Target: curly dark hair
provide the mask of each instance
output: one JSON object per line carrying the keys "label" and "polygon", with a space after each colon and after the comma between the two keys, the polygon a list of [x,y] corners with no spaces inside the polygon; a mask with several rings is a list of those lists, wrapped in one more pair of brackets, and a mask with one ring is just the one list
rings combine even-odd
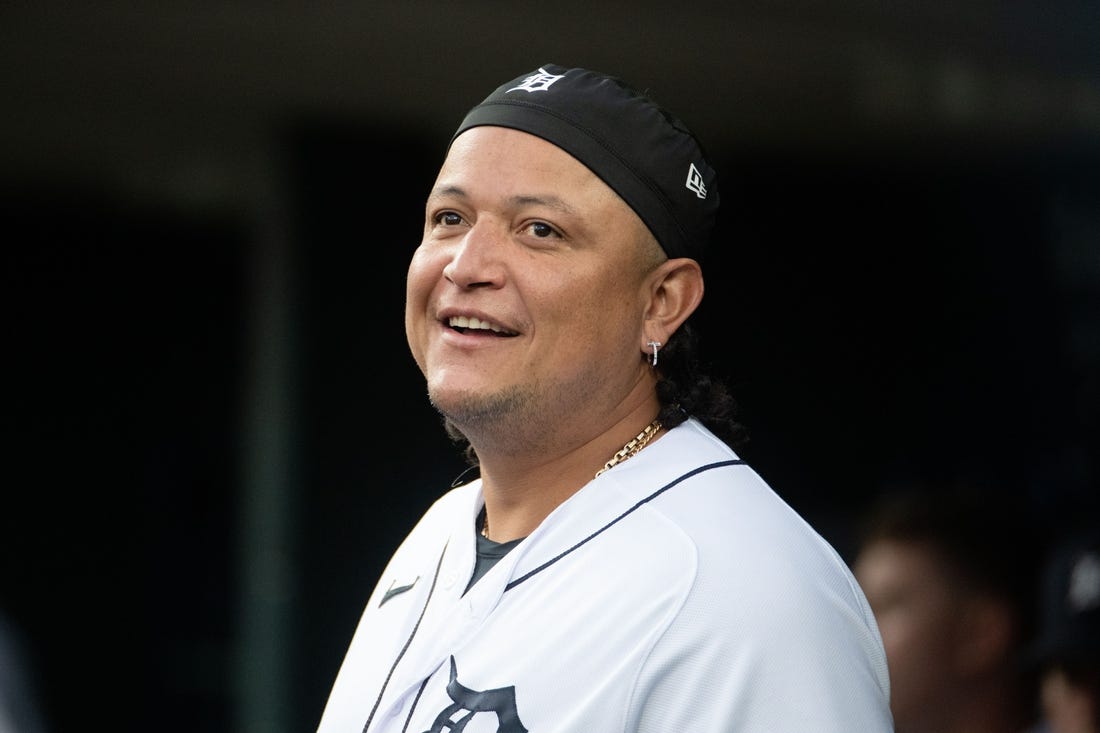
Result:
{"label": "curly dark hair", "polygon": [[660,352],[657,394],[661,407],[658,417],[664,427],[671,429],[690,417],[695,417],[724,442],[736,450],[748,442],[748,431],[738,420],[738,406],[727,386],[721,381],[706,373],[700,359],[696,331],[689,318],[678,330]]}
{"label": "curly dark hair", "polygon": [[[737,419],[738,406],[727,386],[719,380],[705,373],[700,361],[697,336],[690,317],[670,338],[660,351],[657,395],[661,408],[657,416],[665,429],[675,428],[691,416],[697,419],[730,447],[736,450],[748,442],[748,431]],[[466,460],[472,466],[480,465],[476,452],[460,430],[445,418],[444,425],[449,436],[463,449]],[[649,358],[643,354],[639,358]]]}

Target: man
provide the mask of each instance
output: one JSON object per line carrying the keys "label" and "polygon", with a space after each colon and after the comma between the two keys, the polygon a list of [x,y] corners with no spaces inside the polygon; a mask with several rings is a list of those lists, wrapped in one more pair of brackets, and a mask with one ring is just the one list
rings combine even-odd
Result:
{"label": "man", "polygon": [[1022,733],[1036,724],[1036,690],[1033,677],[1027,673],[1026,648],[1032,633],[1037,558],[1042,554],[1037,533],[1030,530],[1020,507],[1002,496],[963,487],[920,486],[886,493],[868,513],[852,567],[874,610],[885,647],[891,682],[891,707],[897,733]]}
{"label": "man", "polygon": [[329,697],[319,730],[436,733],[767,731],[774,733],[874,733],[891,730],[885,660],[871,611],[844,562],[718,436],[737,438],[728,392],[697,372],[689,318],[703,297],[702,257],[719,203],[715,173],[683,124],[626,84],[598,72],[545,65],[501,86],[465,116],[427,200],[423,241],[412,258],[407,281],[406,326],[410,348],[427,381],[428,395],[481,474],[438,499],[395,553],[369,601]]}

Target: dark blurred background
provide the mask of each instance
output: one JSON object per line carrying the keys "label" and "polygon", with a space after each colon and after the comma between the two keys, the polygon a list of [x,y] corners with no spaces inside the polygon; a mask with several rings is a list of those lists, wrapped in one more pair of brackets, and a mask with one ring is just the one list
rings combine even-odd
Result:
{"label": "dark blurred background", "polygon": [[424,509],[464,466],[430,408],[403,336],[405,265],[420,236],[423,200],[458,119],[496,85],[547,62],[601,69],[643,86],[696,130],[717,162],[725,209],[700,320],[710,369],[731,383],[753,438],[743,453],[775,488],[848,557],[856,518],[873,497],[899,482],[968,482],[1028,501],[1038,524],[1053,527],[1097,512],[1100,384],[1100,5],[1068,0],[1040,3],[822,1],[661,3],[229,2],[10,3],[0,10],[0,209],[2,213],[5,394],[0,610],[20,635],[29,680],[50,732],[96,723],[113,730],[312,731],[362,606],[386,558]]}

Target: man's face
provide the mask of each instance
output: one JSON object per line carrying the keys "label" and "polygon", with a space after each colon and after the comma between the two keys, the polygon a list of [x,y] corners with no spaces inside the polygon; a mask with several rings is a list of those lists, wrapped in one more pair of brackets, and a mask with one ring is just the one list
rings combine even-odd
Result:
{"label": "man's face", "polygon": [[455,139],[427,202],[423,239],[410,264],[407,281],[406,328],[411,352],[425,375],[432,404],[462,428],[494,426],[519,440],[531,440],[533,430],[545,431],[547,421],[586,424],[606,417],[645,373],[640,349],[648,289],[645,280],[655,260],[642,257],[649,232],[634,212],[590,170],[561,149],[535,136],[509,129],[488,126],[471,129]]}
{"label": "man's face", "polygon": [[897,732],[936,730],[940,727],[936,721],[937,715],[950,715],[952,697],[960,692],[954,656],[959,640],[961,599],[957,587],[947,576],[937,553],[926,543],[891,540],[875,540],[862,549],[853,566],[853,572],[868,598],[880,630],[887,659],[891,684],[891,705]]}

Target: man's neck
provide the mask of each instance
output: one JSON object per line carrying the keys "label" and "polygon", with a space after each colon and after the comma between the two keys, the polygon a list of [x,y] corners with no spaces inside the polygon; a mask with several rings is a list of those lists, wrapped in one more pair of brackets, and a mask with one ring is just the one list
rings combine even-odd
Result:
{"label": "man's neck", "polygon": [[513,451],[497,451],[475,444],[481,466],[482,488],[488,511],[491,538],[498,542],[528,535],[556,508],[591,481],[613,455],[634,439],[652,420],[657,409],[654,405],[648,409],[640,409],[587,441],[575,444],[533,446],[518,454]]}

